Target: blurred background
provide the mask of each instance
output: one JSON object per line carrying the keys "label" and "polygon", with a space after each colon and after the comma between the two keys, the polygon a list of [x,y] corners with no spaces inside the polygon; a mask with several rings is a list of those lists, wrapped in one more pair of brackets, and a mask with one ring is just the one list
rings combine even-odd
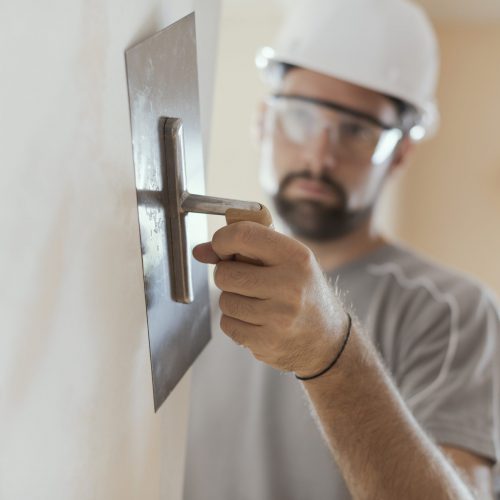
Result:
{"label": "blurred background", "polygon": [[[464,0],[420,0],[421,4],[429,14],[437,31],[441,55],[441,75],[437,97],[441,113],[441,127],[437,136],[418,146],[410,164],[388,184],[378,211],[379,224],[386,234],[411,245],[437,260],[478,276],[500,295],[500,145],[498,121],[500,117],[500,2],[496,0],[482,0],[475,2]],[[257,104],[267,92],[254,65],[256,49],[270,43],[283,17],[297,0],[224,0],[222,4],[215,86],[215,94],[211,144],[208,169],[208,192],[244,199],[266,200],[258,182],[259,151],[252,131]],[[223,223],[213,216],[210,220],[212,232]]]}

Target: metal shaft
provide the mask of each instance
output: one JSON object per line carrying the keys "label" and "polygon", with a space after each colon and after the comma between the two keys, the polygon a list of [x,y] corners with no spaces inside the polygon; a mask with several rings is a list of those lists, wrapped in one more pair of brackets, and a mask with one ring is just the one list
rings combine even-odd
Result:
{"label": "metal shaft", "polygon": [[184,212],[190,212],[220,215],[225,215],[227,209],[232,208],[254,211],[259,211],[263,208],[260,203],[216,197],[202,195],[192,194],[185,191],[181,197],[181,210]]}

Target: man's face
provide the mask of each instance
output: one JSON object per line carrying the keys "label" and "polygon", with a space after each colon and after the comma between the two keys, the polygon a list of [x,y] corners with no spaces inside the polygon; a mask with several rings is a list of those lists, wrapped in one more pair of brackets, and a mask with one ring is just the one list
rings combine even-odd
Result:
{"label": "man's face", "polygon": [[[349,233],[359,227],[370,215],[383,183],[394,160],[393,153],[381,161],[374,161],[373,144],[384,130],[372,124],[379,121],[384,124],[394,125],[398,123],[397,109],[390,99],[370,90],[330,77],[304,69],[295,68],[288,72],[284,78],[280,92],[284,97],[276,100],[275,105],[270,105],[267,112],[272,122],[265,125],[263,159],[273,171],[276,186],[273,198],[278,212],[296,236],[311,240],[331,240]],[[374,119],[372,123],[356,116],[323,107],[300,99],[302,97],[331,102]],[[397,137],[392,139],[393,144],[399,141]],[[289,96],[299,96],[298,100]]]}

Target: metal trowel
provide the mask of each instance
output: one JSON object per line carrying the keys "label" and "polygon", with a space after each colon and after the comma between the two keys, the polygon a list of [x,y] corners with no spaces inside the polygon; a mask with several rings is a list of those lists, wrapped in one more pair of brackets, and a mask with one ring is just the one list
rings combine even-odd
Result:
{"label": "metal trowel", "polygon": [[191,252],[194,245],[207,240],[207,227],[206,214],[224,214],[228,223],[249,219],[271,226],[269,211],[259,203],[205,196],[205,189],[199,105],[195,26],[195,14],[191,14],[125,51],[139,224],[155,410],[156,412],[211,338],[207,266],[193,259]]}

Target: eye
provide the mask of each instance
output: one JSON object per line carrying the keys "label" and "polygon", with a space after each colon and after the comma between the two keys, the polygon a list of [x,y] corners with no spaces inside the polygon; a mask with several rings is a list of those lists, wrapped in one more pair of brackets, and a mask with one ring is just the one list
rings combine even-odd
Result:
{"label": "eye", "polygon": [[283,131],[290,140],[298,143],[302,143],[308,139],[314,132],[316,125],[315,117],[311,111],[305,107],[297,106],[288,106],[280,110],[279,116]]}
{"label": "eye", "polygon": [[345,121],[340,124],[339,129],[341,137],[347,140],[354,140],[366,142],[370,142],[376,139],[375,134],[373,128],[360,122],[354,121]]}

